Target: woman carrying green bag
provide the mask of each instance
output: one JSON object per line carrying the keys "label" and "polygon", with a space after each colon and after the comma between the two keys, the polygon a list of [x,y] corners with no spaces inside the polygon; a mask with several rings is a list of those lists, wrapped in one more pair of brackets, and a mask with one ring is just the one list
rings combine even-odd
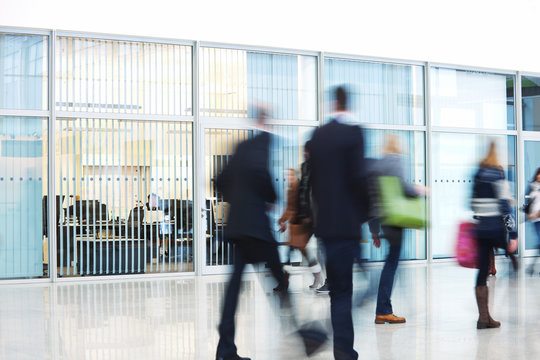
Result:
{"label": "woman carrying green bag", "polygon": [[401,250],[403,234],[403,230],[405,226],[395,226],[401,224],[396,224],[390,225],[385,222],[385,201],[393,201],[387,196],[394,197],[394,203],[399,200],[399,196],[403,197],[402,193],[411,198],[426,194],[426,188],[422,186],[412,185],[405,182],[404,175],[404,166],[398,139],[396,135],[389,135],[386,141],[383,158],[375,162],[371,171],[378,179],[373,179],[376,183],[383,178],[387,178],[399,180],[403,189],[400,190],[400,194],[386,194],[378,190],[378,205],[379,209],[375,210],[376,217],[369,222],[370,231],[372,234],[374,247],[380,248],[381,243],[379,234],[381,230],[381,222],[382,224],[382,237],[386,238],[390,245],[389,250],[381,275],[378,291],[375,324],[394,323],[404,323],[407,319],[394,315],[390,299]]}

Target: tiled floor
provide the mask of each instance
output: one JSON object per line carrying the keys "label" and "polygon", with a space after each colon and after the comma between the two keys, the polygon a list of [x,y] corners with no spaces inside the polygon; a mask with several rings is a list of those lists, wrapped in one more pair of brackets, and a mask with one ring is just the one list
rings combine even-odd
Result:
{"label": "tiled floor", "polygon": [[[76,284],[0,285],[0,360],[35,359],[171,359],[200,360],[213,359],[217,342],[217,327],[226,275],[137,281],[91,282]],[[402,266],[398,273],[393,296],[394,312],[407,318],[407,323],[398,325],[374,325],[375,299],[370,295],[362,306],[355,306],[356,348],[362,359],[540,359],[540,276],[527,276],[522,269],[517,276],[510,276],[507,263],[500,261],[497,277],[490,280],[493,317],[503,323],[500,329],[478,331],[475,327],[477,315],[473,289],[476,272],[449,264]],[[257,360],[303,359],[300,342],[290,332],[288,325],[280,321],[276,296],[272,294],[273,280],[265,275],[248,274],[245,278],[237,319],[237,342],[239,353]],[[301,321],[328,319],[329,298],[307,291],[310,274],[302,272],[293,276],[291,285]],[[356,300],[369,284],[376,285],[380,268],[373,268],[368,271],[355,273]],[[332,359],[331,348],[327,347],[313,359]]]}

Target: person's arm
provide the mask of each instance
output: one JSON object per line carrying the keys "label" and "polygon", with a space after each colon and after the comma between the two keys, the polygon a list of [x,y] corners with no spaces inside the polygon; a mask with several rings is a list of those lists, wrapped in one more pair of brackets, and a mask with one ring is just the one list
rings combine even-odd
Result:
{"label": "person's arm", "polygon": [[498,199],[499,199],[501,212],[505,223],[506,228],[509,234],[510,239],[517,239],[517,233],[516,224],[512,212],[512,196],[508,182],[505,178],[504,173],[501,169],[501,178],[495,182],[495,188]]}

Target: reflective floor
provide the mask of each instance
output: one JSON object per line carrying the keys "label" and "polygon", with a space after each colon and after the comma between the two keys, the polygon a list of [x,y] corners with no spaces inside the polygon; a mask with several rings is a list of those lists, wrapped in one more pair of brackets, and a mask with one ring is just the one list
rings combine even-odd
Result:
{"label": "reflective floor", "polygon": [[[216,329],[227,275],[137,281],[89,282],[80,284],[0,285],[0,360],[28,359],[186,359],[213,359],[218,338]],[[477,314],[473,288],[476,271],[457,267],[453,264],[403,265],[398,272],[393,297],[394,313],[407,317],[407,323],[398,325],[374,325],[375,298],[371,293],[361,302],[361,296],[370,283],[377,285],[380,268],[355,273],[356,306],[354,311],[356,348],[363,359],[540,359],[540,277],[527,275],[522,268],[517,276],[510,275],[507,263],[498,259],[498,277],[490,279],[492,316],[503,323],[501,329],[475,330]],[[290,334],[290,328],[279,314],[276,296],[271,293],[275,282],[265,274],[249,274],[244,277],[244,285],[237,316],[237,342],[239,353],[257,360],[303,359],[300,340]],[[327,295],[317,295],[307,290],[311,275],[300,269],[290,279],[300,321],[321,320],[327,325],[329,299]],[[329,345],[313,359],[333,359]]]}

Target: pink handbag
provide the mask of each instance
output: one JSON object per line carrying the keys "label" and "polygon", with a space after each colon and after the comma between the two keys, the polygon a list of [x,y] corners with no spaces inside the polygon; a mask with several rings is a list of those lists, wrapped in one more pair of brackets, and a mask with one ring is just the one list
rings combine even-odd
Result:
{"label": "pink handbag", "polygon": [[478,250],[477,241],[475,235],[475,224],[471,222],[462,222],[459,226],[456,248],[456,257],[459,265],[468,268],[478,268]]}

